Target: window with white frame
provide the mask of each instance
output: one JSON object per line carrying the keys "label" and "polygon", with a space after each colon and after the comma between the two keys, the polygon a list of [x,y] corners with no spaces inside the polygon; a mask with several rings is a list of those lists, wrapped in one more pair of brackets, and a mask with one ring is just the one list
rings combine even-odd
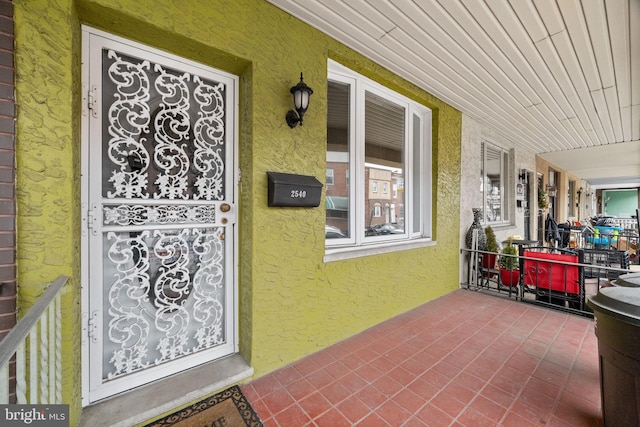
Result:
{"label": "window with white frame", "polygon": [[333,185],[334,181],[334,170],[331,168],[327,168],[326,171],[326,184],[329,185]]}
{"label": "window with white frame", "polygon": [[482,141],[481,146],[481,170],[480,191],[483,199],[482,220],[485,224],[503,224],[509,222],[509,172],[510,168],[508,151],[494,145],[486,141]]}
{"label": "window with white frame", "polygon": [[[333,61],[329,61],[328,93],[327,152],[327,168],[338,170],[345,168],[348,179],[345,185],[339,186],[335,180],[332,187],[327,189],[327,226],[339,228],[345,237],[326,239],[328,249],[369,247],[390,242],[399,242],[431,237],[431,110],[420,104],[385,87]],[[392,214],[382,214],[381,206],[394,206]],[[346,215],[336,215],[334,208],[340,204]]]}

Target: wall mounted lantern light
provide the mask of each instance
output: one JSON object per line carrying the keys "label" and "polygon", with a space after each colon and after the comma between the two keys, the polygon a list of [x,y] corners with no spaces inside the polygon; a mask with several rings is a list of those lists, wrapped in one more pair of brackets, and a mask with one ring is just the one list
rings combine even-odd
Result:
{"label": "wall mounted lantern light", "polygon": [[521,183],[525,183],[527,180],[527,170],[523,169],[521,169],[519,174],[518,176],[519,180]]}
{"label": "wall mounted lantern light", "polygon": [[300,81],[297,85],[292,87],[289,91],[293,94],[295,110],[290,110],[286,115],[286,120],[288,125],[293,129],[299,122],[302,127],[303,121],[303,117],[308,108],[310,95],[313,95],[313,90],[304,83],[302,71],[300,77]]}

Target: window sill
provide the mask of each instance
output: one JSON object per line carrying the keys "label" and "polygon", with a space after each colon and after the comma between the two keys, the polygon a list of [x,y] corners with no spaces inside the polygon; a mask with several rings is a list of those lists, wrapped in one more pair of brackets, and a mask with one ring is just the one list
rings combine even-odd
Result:
{"label": "window sill", "polygon": [[83,409],[79,426],[96,427],[132,426],[144,422],[190,403],[195,402],[206,396],[249,377],[253,375],[253,370],[238,353],[226,357],[126,392],[96,403]]}
{"label": "window sill", "polygon": [[326,249],[323,260],[325,263],[362,257],[400,251],[421,248],[431,246],[435,246],[437,242],[428,238],[422,238],[410,240],[400,241],[354,247],[334,248]]}
{"label": "window sill", "polygon": [[515,229],[518,227],[514,224],[510,223],[494,223],[492,224],[484,224],[482,228],[486,228],[487,226],[491,226],[494,231],[497,230],[504,230]]}

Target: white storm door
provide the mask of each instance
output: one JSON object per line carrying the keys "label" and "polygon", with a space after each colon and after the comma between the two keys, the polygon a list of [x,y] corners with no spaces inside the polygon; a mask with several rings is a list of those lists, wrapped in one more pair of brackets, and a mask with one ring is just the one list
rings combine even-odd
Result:
{"label": "white storm door", "polygon": [[83,85],[88,101],[83,107],[83,304],[84,325],[83,376],[83,403],[87,404],[209,361],[237,352],[235,265],[236,206],[234,201],[237,175],[235,165],[237,94],[237,77],[170,54],[85,27],[83,31]]}

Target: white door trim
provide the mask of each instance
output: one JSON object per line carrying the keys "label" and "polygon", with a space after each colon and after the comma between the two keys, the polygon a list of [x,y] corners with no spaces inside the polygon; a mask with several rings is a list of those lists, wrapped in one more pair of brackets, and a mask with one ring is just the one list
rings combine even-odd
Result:
{"label": "white door trim", "polygon": [[[238,77],[186,59],[88,27],[83,26],[82,49],[82,91],[83,95],[82,116],[81,184],[82,234],[81,262],[82,298],[82,400],[83,406],[122,391],[122,386],[101,385],[99,392],[95,390],[95,378],[101,377],[102,373],[92,373],[90,359],[93,355],[96,335],[101,333],[102,327],[99,317],[88,308],[98,303],[95,299],[97,292],[90,292],[90,284],[95,282],[96,278],[91,276],[90,266],[97,262],[91,258],[90,238],[92,233],[101,233],[102,212],[98,215],[92,207],[90,198],[92,194],[101,194],[101,188],[90,188],[89,176],[91,171],[101,171],[101,155],[90,155],[90,142],[97,132],[100,141],[102,132],[99,124],[101,112],[99,108],[88,109],[89,102],[100,102],[95,96],[99,97],[101,81],[91,80],[90,69],[91,61],[97,61],[100,65],[100,48],[97,55],[91,52],[91,39],[97,37],[103,40],[106,45],[113,44],[120,51],[127,51],[129,47],[135,51],[142,51],[166,65],[198,75],[214,73],[218,78],[222,78],[228,86],[227,111],[232,111],[232,116],[226,127],[227,143],[232,145],[229,151],[233,158],[231,162],[227,162],[225,170],[227,186],[231,186],[224,201],[232,206],[232,210],[224,215],[231,226],[227,227],[224,235],[231,235],[226,240],[232,245],[230,257],[226,257],[225,274],[231,274],[232,286],[227,298],[232,315],[228,337],[230,346],[225,355],[238,353],[238,289],[237,285],[238,263],[237,191],[239,178],[237,133],[238,125]],[[149,368],[151,378],[160,378],[176,371],[171,365],[181,364],[181,369],[189,367],[182,358],[165,364]],[[194,357],[195,365],[209,361],[217,356],[215,351],[204,350],[205,355],[203,360]],[[90,86],[89,81],[97,86],[95,92]],[[185,201],[184,205],[190,205],[189,201]],[[88,95],[93,92],[94,98]],[[94,184],[99,181],[94,179]]]}

